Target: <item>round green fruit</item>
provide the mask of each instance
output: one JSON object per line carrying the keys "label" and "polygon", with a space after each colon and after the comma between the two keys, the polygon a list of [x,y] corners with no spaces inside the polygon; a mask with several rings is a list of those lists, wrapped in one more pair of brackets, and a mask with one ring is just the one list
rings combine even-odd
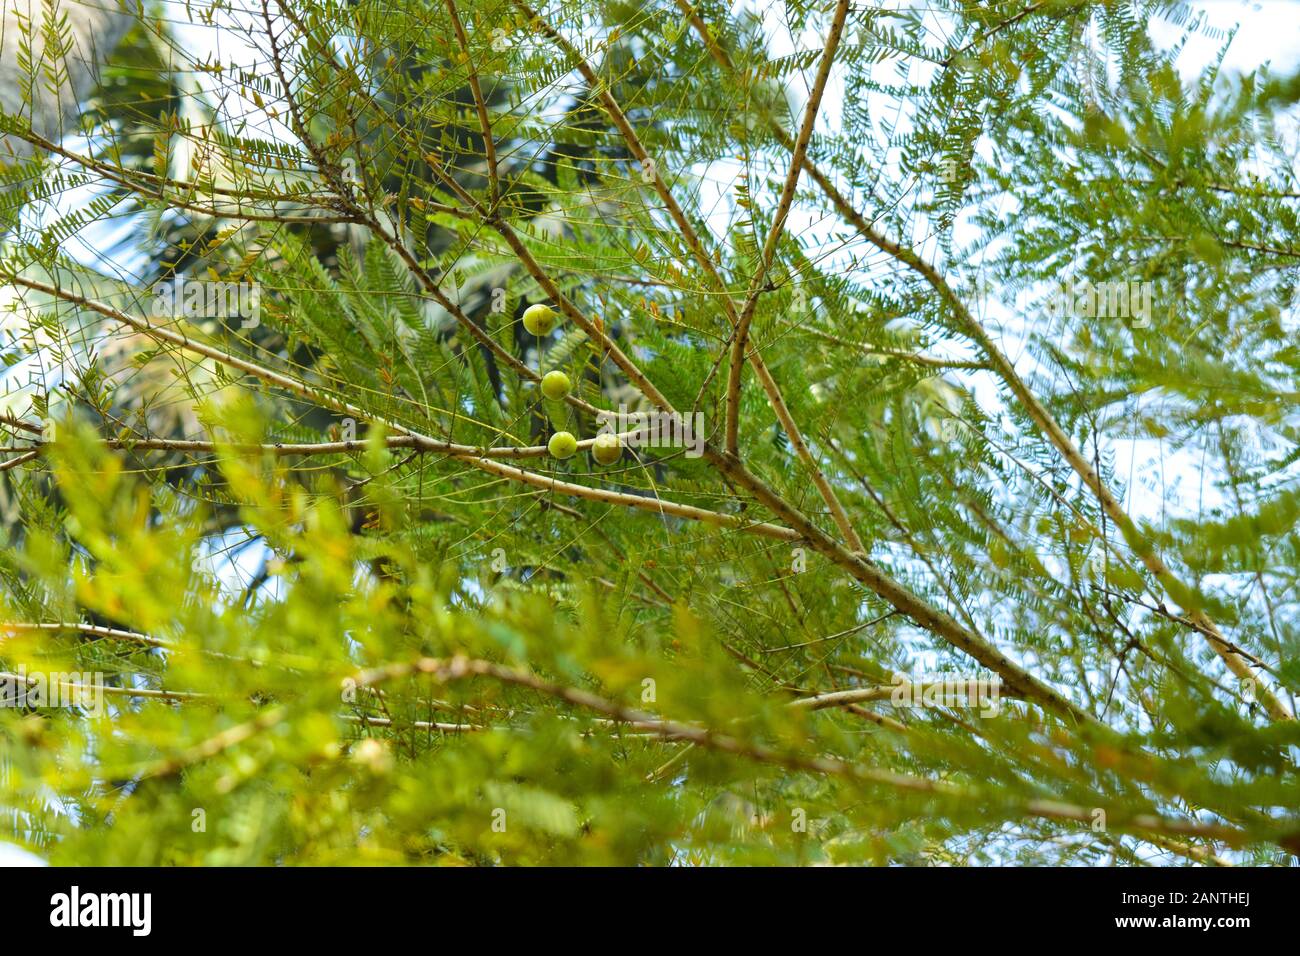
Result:
{"label": "round green fruit", "polygon": [[591,448],[591,454],[595,461],[602,465],[609,465],[619,460],[621,456],[621,443],[617,435],[609,434],[601,434],[595,439]]}
{"label": "round green fruit", "polygon": [[569,377],[562,371],[554,370],[545,374],[541,381],[541,391],[545,398],[554,401],[559,401],[569,394],[572,386]]}
{"label": "round green fruit", "polygon": [[524,313],[522,318],[525,329],[530,333],[539,337],[549,334],[556,327],[556,312],[547,305],[538,303],[530,306]]}
{"label": "round green fruit", "polygon": [[577,452],[577,440],[570,432],[560,431],[552,435],[548,443],[548,450],[551,456],[557,459],[566,459],[571,457]]}

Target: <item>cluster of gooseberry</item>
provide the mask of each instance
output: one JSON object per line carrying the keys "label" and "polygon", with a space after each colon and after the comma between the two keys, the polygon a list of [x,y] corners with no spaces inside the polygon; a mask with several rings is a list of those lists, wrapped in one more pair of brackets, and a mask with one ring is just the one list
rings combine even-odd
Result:
{"label": "cluster of gooseberry", "polygon": [[[554,310],[545,304],[538,303],[527,307],[522,318],[524,327],[531,334],[539,337],[549,334],[557,325],[557,316]],[[563,401],[572,391],[572,383],[565,371],[553,370],[544,375],[541,381],[540,389],[545,399],[552,401]],[[621,442],[617,435],[601,434],[595,439],[591,448],[592,457],[599,465],[611,465],[621,457]],[[577,451],[578,443],[574,435],[568,431],[557,431],[550,437],[547,447],[549,454],[554,458],[562,460],[572,457]]]}

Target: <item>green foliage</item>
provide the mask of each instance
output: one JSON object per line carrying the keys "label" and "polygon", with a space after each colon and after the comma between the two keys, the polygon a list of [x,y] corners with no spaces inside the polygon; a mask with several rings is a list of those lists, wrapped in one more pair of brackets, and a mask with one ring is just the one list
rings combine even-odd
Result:
{"label": "green foliage", "polygon": [[[7,459],[0,474],[0,671],[82,675],[96,698],[0,707],[0,835],[65,864],[665,864],[1285,862],[1300,848],[1297,722],[1281,718],[1300,683],[1295,159],[1286,78],[1205,73],[1190,83],[1147,33],[1152,16],[1227,43],[1178,6],[1149,2],[941,3],[900,10],[850,4],[840,42],[827,46],[838,6],[787,0],[767,19],[720,2],[434,3],[294,0],[249,13],[258,52],[186,55],[164,19],[143,8],[75,137],[0,170],[0,278],[6,283]],[[615,465],[599,467],[587,452],[605,413],[662,411],[703,420],[704,455],[631,443]],[[1001,706],[898,706],[896,673],[1002,680]],[[810,88],[827,53],[835,62],[797,186],[783,195]],[[1123,283],[1127,315],[1059,307],[1065,282]],[[181,289],[255,287],[259,312],[181,307]],[[735,326],[751,297],[753,368],[733,378]],[[534,302],[557,306],[557,330],[535,337],[519,319]],[[544,402],[537,381],[556,368],[574,383],[565,402]],[[728,389],[739,381],[736,457],[727,454]],[[572,459],[544,453],[557,430],[585,442]],[[0,133],[31,141],[30,116],[0,114]],[[48,51],[66,46],[67,14],[43,26]]]}

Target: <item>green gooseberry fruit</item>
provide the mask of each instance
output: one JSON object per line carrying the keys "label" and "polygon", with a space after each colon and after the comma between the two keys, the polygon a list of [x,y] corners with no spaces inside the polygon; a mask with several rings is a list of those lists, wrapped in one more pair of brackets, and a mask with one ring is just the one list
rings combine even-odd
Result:
{"label": "green gooseberry fruit", "polygon": [[548,443],[548,450],[551,456],[557,459],[566,459],[571,457],[577,452],[577,440],[569,431],[560,431],[553,434]]}
{"label": "green gooseberry fruit", "polygon": [[545,398],[554,401],[560,401],[568,395],[572,387],[569,377],[563,371],[553,370],[543,376],[540,387]]}
{"label": "green gooseberry fruit", "polygon": [[619,460],[621,456],[621,443],[617,435],[605,433],[596,437],[591,448],[591,455],[597,463],[603,465],[609,465]]}
{"label": "green gooseberry fruit", "polygon": [[522,318],[525,329],[532,334],[539,337],[549,334],[555,327],[557,320],[555,311],[547,305],[539,303],[530,306],[525,311]]}

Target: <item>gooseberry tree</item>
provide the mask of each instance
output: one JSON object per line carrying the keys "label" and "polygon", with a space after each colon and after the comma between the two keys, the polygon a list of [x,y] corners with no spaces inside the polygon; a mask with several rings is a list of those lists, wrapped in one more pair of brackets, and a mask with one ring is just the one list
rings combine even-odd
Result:
{"label": "gooseberry tree", "polygon": [[[1181,6],[1136,0],[735,5],[717,2],[257,0],[247,6],[189,5],[197,33],[178,30],[176,5],[143,3],[73,127],[55,132],[40,113],[80,51],[68,11],[52,0],[20,22],[18,99],[0,114],[6,384],[0,658],[9,690],[0,715],[0,798],[5,838],[64,863],[1283,862],[1300,848],[1296,811],[1297,481],[1294,78],[1179,73],[1177,53],[1151,41],[1151,23],[1219,40]],[[674,428],[622,427],[643,415],[707,425],[696,456]]]}

